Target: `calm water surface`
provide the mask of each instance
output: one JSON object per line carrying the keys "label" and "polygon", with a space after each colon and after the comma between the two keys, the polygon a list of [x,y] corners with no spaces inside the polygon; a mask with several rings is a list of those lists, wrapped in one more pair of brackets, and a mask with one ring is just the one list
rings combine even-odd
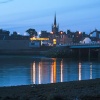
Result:
{"label": "calm water surface", "polygon": [[11,86],[20,85],[37,84],[43,84],[52,83],[61,82],[77,80],[82,80],[91,79],[100,78],[100,65],[99,61],[77,61],[65,59],[61,59],[41,57],[23,56],[0,56],[0,86]]}

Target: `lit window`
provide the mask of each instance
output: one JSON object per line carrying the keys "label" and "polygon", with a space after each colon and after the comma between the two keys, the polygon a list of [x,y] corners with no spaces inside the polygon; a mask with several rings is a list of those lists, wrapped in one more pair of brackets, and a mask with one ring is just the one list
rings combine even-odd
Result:
{"label": "lit window", "polygon": [[52,34],[53,34],[53,32],[49,32]]}

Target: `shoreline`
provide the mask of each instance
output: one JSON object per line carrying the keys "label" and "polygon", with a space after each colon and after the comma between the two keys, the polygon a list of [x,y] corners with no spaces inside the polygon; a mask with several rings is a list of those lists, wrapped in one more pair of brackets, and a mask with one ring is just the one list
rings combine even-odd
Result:
{"label": "shoreline", "polygon": [[62,82],[46,84],[41,84],[35,85],[37,84],[26,85],[16,86],[4,87],[0,87],[0,100],[100,100],[100,78],[96,78],[98,79],[84,80],[78,81]]}

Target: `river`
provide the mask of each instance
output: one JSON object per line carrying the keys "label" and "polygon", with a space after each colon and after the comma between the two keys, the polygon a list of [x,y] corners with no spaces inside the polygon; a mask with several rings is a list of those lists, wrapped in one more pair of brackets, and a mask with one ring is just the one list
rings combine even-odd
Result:
{"label": "river", "polygon": [[84,80],[91,79],[100,78],[100,62],[95,60],[90,61],[84,60],[81,61],[68,59],[60,58],[50,58],[35,56],[0,56],[0,87],[5,86],[11,86],[22,85],[39,84],[55,83],[58,82],[65,82],[79,80]]}

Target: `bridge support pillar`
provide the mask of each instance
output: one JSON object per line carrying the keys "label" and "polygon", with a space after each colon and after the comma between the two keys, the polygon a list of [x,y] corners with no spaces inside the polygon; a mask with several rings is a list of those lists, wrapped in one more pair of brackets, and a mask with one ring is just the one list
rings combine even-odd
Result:
{"label": "bridge support pillar", "polygon": [[81,58],[81,51],[79,47],[79,61]]}
{"label": "bridge support pillar", "polygon": [[89,47],[88,58],[89,62],[90,61],[91,53],[90,49]]}
{"label": "bridge support pillar", "polygon": [[100,60],[100,49],[98,49],[98,60]]}

